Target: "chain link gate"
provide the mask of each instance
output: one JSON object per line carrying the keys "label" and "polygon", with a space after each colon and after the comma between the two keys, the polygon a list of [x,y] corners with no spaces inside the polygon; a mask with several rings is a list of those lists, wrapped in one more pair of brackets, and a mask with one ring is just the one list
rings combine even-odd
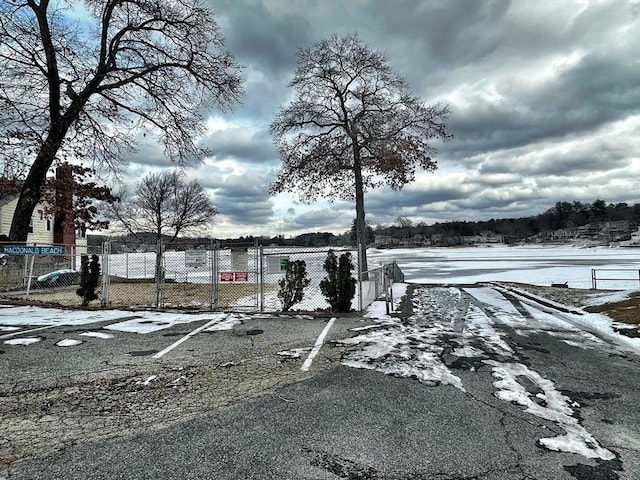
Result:
{"label": "chain link gate", "polygon": [[[332,248],[326,247],[318,248],[280,247],[262,247],[262,265],[264,293],[262,297],[262,309],[266,311],[277,311],[283,308],[277,295],[280,288],[279,282],[284,276],[287,264],[294,261],[303,261],[305,265],[307,276],[311,283],[304,289],[302,301],[292,307],[291,310],[312,311],[319,311],[328,309],[329,305],[321,292],[320,283],[328,273],[324,269],[324,263],[330,249],[338,256],[346,252],[351,254],[354,268],[352,272],[353,278],[358,279],[357,269],[358,261],[356,250],[345,248]],[[357,292],[352,302],[352,310],[360,310],[359,296]]]}
{"label": "chain link gate", "polygon": [[255,244],[225,243],[217,242],[213,251],[214,260],[213,269],[213,295],[215,308],[225,310],[245,310],[256,311],[261,310],[260,298],[261,294],[261,277],[260,248]]}
{"label": "chain link gate", "polygon": [[[324,263],[330,248],[266,247],[250,244],[227,243],[210,240],[198,243],[180,244],[138,240],[127,242],[106,242],[100,247],[87,247],[86,254],[99,256],[101,273],[98,302],[91,304],[109,308],[165,308],[237,311],[281,311],[283,307],[278,294],[289,262],[298,261],[304,262],[309,284],[304,288],[302,300],[291,307],[291,311],[324,311],[330,308],[320,289],[320,283],[325,276]],[[82,300],[75,293],[79,284],[80,253],[69,247],[56,247],[57,255],[13,255],[0,257],[0,295],[17,299],[68,306],[79,306]],[[354,268],[351,275],[358,280],[356,295],[352,302],[352,310],[360,311],[388,289],[386,269],[371,269],[368,281],[358,277],[356,249],[332,248],[337,256],[350,251]]]}
{"label": "chain link gate", "polygon": [[146,306],[150,307],[237,310],[259,310],[260,276],[259,248],[255,245],[225,244],[211,241],[207,244],[196,244],[173,249],[162,241],[155,244],[129,244],[115,243],[105,244],[103,258],[104,269],[102,304],[106,306]]}

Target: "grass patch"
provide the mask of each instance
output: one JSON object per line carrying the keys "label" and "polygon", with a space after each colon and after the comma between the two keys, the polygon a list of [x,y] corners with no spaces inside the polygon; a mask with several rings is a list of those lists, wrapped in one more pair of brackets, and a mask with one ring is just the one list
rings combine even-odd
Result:
{"label": "grass patch", "polygon": [[640,291],[638,292],[633,292],[628,299],[621,301],[586,307],[584,309],[585,311],[593,313],[601,313],[607,315],[615,321],[631,324],[640,325]]}

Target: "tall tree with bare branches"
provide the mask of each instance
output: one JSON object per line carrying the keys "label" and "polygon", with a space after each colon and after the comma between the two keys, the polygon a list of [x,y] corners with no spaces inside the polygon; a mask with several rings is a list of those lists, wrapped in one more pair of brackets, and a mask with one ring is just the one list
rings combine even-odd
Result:
{"label": "tall tree with bare branches", "polygon": [[[218,212],[198,180],[185,181],[178,170],[148,174],[137,183],[132,194],[126,191],[120,193],[121,201],[107,204],[109,218],[135,236],[140,233],[152,233],[158,242],[168,236],[167,243],[170,243],[182,233],[193,231],[212,223]],[[156,281],[163,280],[162,259],[162,250],[156,249]]]}
{"label": "tall tree with bare branches", "polygon": [[242,71],[224,47],[224,41],[212,13],[201,0],[1,0],[0,8],[0,163],[12,165],[11,172],[22,172],[24,179],[9,236],[14,241],[26,241],[30,216],[41,195],[47,174],[56,162],[88,158],[94,162],[116,168],[125,153],[135,148],[135,136],[142,133],[157,135],[164,146],[166,155],[181,166],[205,153],[195,142],[204,129],[204,116],[209,108],[228,109],[238,101],[242,92]]}
{"label": "tall tree with bare branches", "polygon": [[131,194],[125,191],[120,193],[121,201],[110,204],[108,210],[110,219],[118,223],[131,234],[146,233],[154,234],[156,240],[161,240],[164,236],[169,236],[168,242],[172,241],[181,234],[207,225],[213,222],[214,217],[218,212],[198,180],[185,181],[178,170],[148,174],[136,183],[134,190]]}
{"label": "tall tree with bare branches", "polygon": [[386,184],[397,190],[414,180],[416,168],[432,171],[437,167],[432,155],[436,152],[431,140],[450,138],[447,129],[448,107],[438,104],[427,107],[422,100],[411,93],[405,79],[391,68],[387,56],[364,45],[356,35],[330,37],[298,52],[297,69],[290,85],[295,91],[294,99],[279,111],[271,125],[271,132],[283,164],[282,170],[270,189],[271,193],[298,192],[304,202],[321,197],[329,199],[355,199],[357,233],[362,253],[361,270],[367,271],[364,196],[365,190]]}

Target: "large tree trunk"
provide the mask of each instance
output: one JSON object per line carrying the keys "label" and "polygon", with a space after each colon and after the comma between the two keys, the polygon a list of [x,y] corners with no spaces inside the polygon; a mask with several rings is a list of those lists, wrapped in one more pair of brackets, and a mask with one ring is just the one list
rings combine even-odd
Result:
{"label": "large tree trunk", "polygon": [[60,145],[60,142],[53,138],[51,133],[44,143],[31,167],[22,187],[10,228],[9,240],[19,242],[26,242],[29,231],[30,221],[34,210],[41,197],[41,190],[45,183],[47,174],[53,162]]}
{"label": "large tree trunk", "polygon": [[363,280],[368,280],[368,274],[364,273],[368,271],[367,255],[366,251],[367,245],[364,200],[364,189],[359,150],[354,149],[354,168],[355,184],[356,220],[357,244],[359,248],[360,270]]}

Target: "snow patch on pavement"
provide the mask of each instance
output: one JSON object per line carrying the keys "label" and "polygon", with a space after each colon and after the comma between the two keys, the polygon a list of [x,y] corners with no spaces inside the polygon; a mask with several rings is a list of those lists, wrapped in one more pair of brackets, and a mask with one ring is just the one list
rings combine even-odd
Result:
{"label": "snow patch on pavement", "polygon": [[239,325],[245,320],[252,317],[246,315],[240,314],[231,314],[226,314],[225,317],[227,318],[221,318],[219,322],[205,329],[206,332],[232,330],[235,325]]}
{"label": "snow patch on pavement", "polygon": [[[594,334],[610,341],[627,351],[640,355],[640,338],[631,338],[617,332],[614,328],[614,322],[607,315],[586,312],[579,309],[571,309],[563,305],[526,292],[527,296],[518,297],[523,305],[535,320],[551,325],[556,325],[564,329],[582,332],[586,335]],[[558,308],[546,307],[545,303]],[[512,292],[518,293],[517,289],[511,289]]]}
{"label": "snow patch on pavement", "polygon": [[[573,415],[577,404],[557,390],[552,382],[517,361],[517,354],[505,340],[505,334],[496,327],[497,322],[515,328],[530,328],[531,324],[559,329],[560,333],[554,333],[578,344],[594,345],[602,341],[590,333],[581,331],[575,326],[548,313],[534,309],[525,318],[511,302],[489,288],[465,289],[473,297],[465,297],[462,290],[452,287],[433,287],[414,289],[413,304],[413,315],[405,321],[384,315],[379,324],[360,329],[357,336],[340,342],[347,345],[361,345],[361,350],[349,354],[343,361],[344,365],[357,368],[371,369],[396,376],[415,378],[428,385],[451,385],[466,393],[461,379],[450,371],[445,362],[447,356],[481,359],[484,363],[492,366],[497,398],[524,406],[526,412],[555,423],[565,431],[564,435],[540,439],[538,444],[551,450],[580,454],[588,458],[613,459],[616,455],[601,446]],[[537,388],[531,394],[517,379],[524,378]]]}
{"label": "snow patch on pavement", "polygon": [[[357,336],[341,341],[345,345],[364,345],[361,350],[349,354],[343,361],[344,365],[356,368],[371,369],[396,376],[416,378],[427,385],[452,385],[462,391],[466,391],[460,378],[451,372],[442,359],[442,355],[446,353],[456,356],[482,357],[485,350],[508,357],[513,356],[513,350],[502,338],[502,334],[493,327],[493,322],[479,307],[466,305],[462,298],[462,293],[459,289],[451,287],[419,288],[414,291],[413,302],[413,315],[404,322],[399,319],[385,315],[380,321],[385,323],[374,330],[370,326]],[[442,340],[444,336],[448,337],[447,341]]]}
{"label": "snow patch on pavement", "polygon": [[[187,324],[200,321],[205,321],[218,320],[222,322],[233,316],[232,314],[222,313],[192,314],[182,314],[162,312],[136,312],[135,318],[130,318],[124,321],[105,326],[104,328],[110,330],[133,333],[145,334],[173,327],[174,325]],[[240,321],[236,317],[232,326],[230,321],[225,327],[219,329],[230,329],[234,325]],[[210,327],[210,330],[215,327]]]}
{"label": "snow patch on pavement", "polygon": [[0,331],[13,332],[21,330],[21,328],[20,327],[6,326],[0,325]]}
{"label": "snow patch on pavement", "polygon": [[13,307],[0,309],[0,324],[7,326],[53,326],[51,325],[67,326],[84,325],[104,321],[115,320],[132,315],[131,312],[119,310],[107,310],[93,311],[38,307],[34,306],[11,306]]}
{"label": "snow patch on pavement", "polygon": [[[519,363],[502,363],[485,359],[485,363],[493,367],[493,376],[498,379],[493,384],[498,390],[495,394],[497,398],[524,406],[526,412],[555,423],[565,430],[565,434],[555,437],[539,439],[539,444],[551,450],[576,453],[588,458],[599,458],[603,460],[611,460],[616,457],[612,452],[600,446],[593,436],[582,427],[576,418],[572,416],[574,412],[571,406],[577,406],[571,399],[557,390],[551,381],[542,377],[536,372]],[[518,380],[519,376],[526,378],[542,391],[532,396]]]}
{"label": "snow patch on pavement", "polygon": [[62,340],[57,342],[55,345],[59,347],[67,347],[76,346],[82,344],[83,342],[79,340],[69,339],[64,339]]}
{"label": "snow patch on pavement", "polygon": [[228,330],[241,321],[242,317],[234,314],[220,313],[206,313],[200,314],[146,311],[102,310],[93,311],[47,308],[27,306],[17,306],[0,310],[0,323],[5,331],[18,331],[20,326],[71,326],[88,325],[94,323],[112,321],[116,322],[102,328],[109,330],[144,334],[172,327],[176,325],[202,321],[208,321],[219,318],[222,322],[208,330]]}
{"label": "snow patch on pavement", "polygon": [[277,354],[283,357],[288,358],[300,358],[301,356],[306,354],[311,351],[313,347],[306,347],[302,348],[296,348],[288,350],[278,352]]}
{"label": "snow patch on pavement", "polygon": [[11,345],[19,345],[26,346],[34,344],[39,342],[42,341],[42,337],[25,337],[21,338],[17,338],[4,341],[4,344]]}

